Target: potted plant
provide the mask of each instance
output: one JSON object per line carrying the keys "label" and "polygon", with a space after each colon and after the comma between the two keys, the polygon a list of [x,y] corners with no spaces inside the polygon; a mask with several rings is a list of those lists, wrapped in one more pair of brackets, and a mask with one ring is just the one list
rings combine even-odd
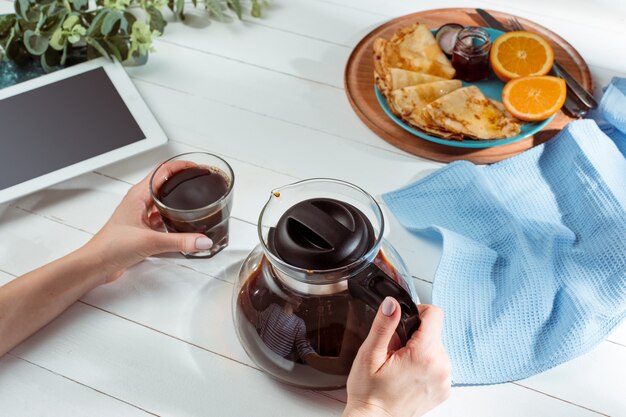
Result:
{"label": "potted plant", "polygon": [[[185,0],[98,0],[94,3],[87,0],[15,0],[15,13],[0,16],[0,82],[9,75],[18,76],[20,71],[28,78],[82,61],[102,56],[128,64],[142,64],[146,62],[152,46],[153,37],[162,35],[167,24],[162,11],[168,7],[178,19],[184,20]],[[209,17],[223,21],[234,15],[241,19],[244,8],[249,8],[251,16],[260,17],[262,8],[267,5],[266,0],[251,0],[243,5],[241,0],[190,0],[194,7],[204,6]]]}

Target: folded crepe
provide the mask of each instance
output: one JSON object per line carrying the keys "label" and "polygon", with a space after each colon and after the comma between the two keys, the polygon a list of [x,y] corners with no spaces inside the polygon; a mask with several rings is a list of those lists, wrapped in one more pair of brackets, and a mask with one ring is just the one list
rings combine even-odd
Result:
{"label": "folded crepe", "polygon": [[389,71],[390,68],[404,68],[408,66],[404,59],[400,56],[398,46],[394,44],[390,44],[388,40],[382,38],[378,38],[374,41],[373,48],[375,82],[381,92],[387,97],[392,89],[388,82],[390,78]]}
{"label": "folded crepe", "polygon": [[423,24],[418,22],[410,26],[401,29],[394,34],[390,42],[398,46],[398,53],[411,68],[401,67],[401,68],[430,74],[448,79],[454,78],[455,70],[441,49],[435,38],[429,29]]}
{"label": "folded crepe", "polygon": [[[375,82],[381,92],[386,96],[393,90],[407,85],[394,85],[394,81],[411,82],[411,78],[416,80],[416,76],[405,72],[420,73],[426,75],[450,80],[454,75],[454,69],[443,53],[432,35],[424,25],[417,24],[401,30],[404,36],[399,38],[395,34],[391,41],[381,38],[375,40],[373,46]],[[406,29],[413,29],[414,31],[405,33]],[[415,49],[424,46],[424,50]],[[423,76],[423,82],[427,81]],[[431,82],[438,79],[430,79]],[[396,39],[399,43],[392,41]]]}
{"label": "folded crepe", "polygon": [[448,139],[461,139],[462,135],[445,131],[433,123],[428,119],[428,115],[423,113],[423,109],[431,102],[436,100],[457,89],[461,88],[462,83],[458,80],[444,80],[421,84],[402,88],[392,91],[388,102],[389,106],[393,113],[400,117],[415,127],[427,133]]}
{"label": "folded crepe", "polygon": [[445,78],[423,73],[416,72],[397,68],[388,68],[388,79],[386,80],[391,90],[396,90],[405,87],[438,81],[445,81]]}
{"label": "folded crepe", "polygon": [[518,135],[520,131],[520,124],[514,119],[498,108],[490,99],[486,98],[478,88],[474,86],[457,89],[433,101],[423,108],[423,112],[427,115],[428,121],[442,130],[452,133],[476,139],[493,139],[510,137]]}
{"label": "folded crepe", "polygon": [[459,133],[454,133],[443,129],[439,126],[431,119],[429,114],[425,110],[425,106],[420,112],[412,116],[408,121],[413,125],[428,134],[434,136],[449,140],[456,140],[463,141],[463,135]]}
{"label": "folded crepe", "polygon": [[461,88],[462,83],[458,80],[444,80],[410,86],[394,90],[390,94],[390,99],[389,104],[392,111],[397,115],[401,117],[406,117],[419,112],[428,104],[455,90]]}

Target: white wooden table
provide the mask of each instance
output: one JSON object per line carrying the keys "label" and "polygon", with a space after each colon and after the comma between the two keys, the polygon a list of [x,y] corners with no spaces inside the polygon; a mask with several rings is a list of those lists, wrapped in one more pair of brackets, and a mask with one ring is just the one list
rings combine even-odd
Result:
{"label": "white wooden table", "polygon": [[[316,416],[341,415],[346,391],[318,392],[297,390],[273,381],[251,364],[236,339],[231,320],[231,295],[237,266],[256,243],[255,222],[270,189],[304,178],[322,176],[343,179],[359,185],[375,195],[397,188],[442,166],[396,150],[367,129],[353,113],[343,92],[343,68],[352,48],[370,30],[390,18],[431,7],[479,7],[497,9],[532,19],[556,32],[574,45],[588,62],[598,91],[614,75],[625,75],[626,4],[621,0],[529,0],[441,1],[437,2],[361,0],[271,0],[272,6],[261,21],[246,17],[243,22],[202,24],[201,18],[169,25],[146,66],[127,70],[171,139],[165,147],[82,176],[0,208],[0,284],[80,247],[102,226],[129,187],[165,158],[185,151],[203,150],[220,154],[232,164],[237,177],[230,247],[212,260],[188,260],[174,256],[151,259],[128,271],[121,280],[91,292],[48,326],[0,359],[0,416],[127,416],[134,415],[199,416]],[[493,386],[454,388],[451,398],[430,416],[626,416],[626,327],[622,327],[590,353],[544,373],[521,381]],[[439,252],[415,240],[390,217],[389,238],[408,263],[422,301],[430,302],[431,281]],[[11,2],[0,0],[0,13],[12,10]]]}

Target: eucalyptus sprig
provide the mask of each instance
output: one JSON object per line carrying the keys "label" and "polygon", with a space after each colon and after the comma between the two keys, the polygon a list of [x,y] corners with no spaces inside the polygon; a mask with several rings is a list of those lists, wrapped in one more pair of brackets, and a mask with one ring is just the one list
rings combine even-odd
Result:
{"label": "eucalyptus sprig", "polygon": [[[178,19],[184,20],[186,4],[184,0],[97,0],[93,9],[88,0],[14,0],[15,13],[0,16],[0,59],[10,59],[21,65],[33,59],[39,60],[45,71],[49,72],[65,64],[69,54],[78,50],[86,50],[86,58],[90,59],[102,56],[124,62],[145,63],[152,46],[153,37],[162,35],[167,24],[162,11],[168,7]],[[223,21],[232,13],[241,20],[243,11],[241,0],[191,0],[192,7],[204,7],[210,17]],[[249,7],[252,16],[260,17],[262,8],[267,6],[266,0],[250,0],[244,6]]]}

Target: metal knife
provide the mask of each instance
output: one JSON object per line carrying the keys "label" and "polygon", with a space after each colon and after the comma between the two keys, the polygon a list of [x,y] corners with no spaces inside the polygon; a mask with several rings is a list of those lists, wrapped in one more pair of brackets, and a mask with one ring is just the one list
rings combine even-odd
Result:
{"label": "metal knife", "polygon": [[596,108],[598,104],[592,95],[583,87],[579,83],[574,77],[568,72],[555,60],[553,64],[553,69],[555,73],[559,76],[564,79],[567,85],[577,97],[580,101],[591,109]]}
{"label": "metal knife", "polygon": [[575,118],[582,118],[586,116],[588,112],[588,107],[581,103],[577,101],[577,97],[573,94],[569,93],[566,95],[566,99],[564,103],[563,108],[564,113],[570,117]]}
{"label": "metal knife", "polygon": [[506,32],[511,31],[507,28],[494,17],[486,11],[482,9],[476,8],[478,9],[475,9],[478,14],[485,22],[490,27],[494,29]]}
{"label": "metal knife", "polygon": [[[574,77],[570,74],[559,64],[555,60],[553,67],[555,73],[564,79],[571,93],[575,95],[579,102],[584,106],[591,108],[597,107],[597,103],[593,97],[582,87]],[[482,9],[475,9],[478,14],[485,22],[490,27],[505,32],[511,31],[506,27],[490,14],[486,11]],[[579,108],[572,108],[574,100],[570,98],[566,103],[566,108],[571,115],[578,115],[582,113],[580,106],[575,106]]]}

